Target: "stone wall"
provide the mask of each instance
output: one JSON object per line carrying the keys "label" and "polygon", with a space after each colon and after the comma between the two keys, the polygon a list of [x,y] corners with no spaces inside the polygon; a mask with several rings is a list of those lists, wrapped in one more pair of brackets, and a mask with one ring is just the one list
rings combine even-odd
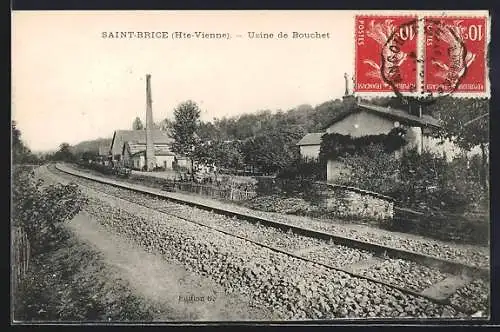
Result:
{"label": "stone wall", "polygon": [[327,212],[340,217],[354,217],[366,219],[385,220],[392,220],[394,216],[394,202],[392,198],[380,194],[351,187],[335,185],[327,185],[327,189],[325,190],[323,195],[325,199],[324,204]]}
{"label": "stone wall", "polygon": [[377,193],[353,187],[332,184],[324,182],[313,182],[306,180],[274,179],[263,178],[258,178],[257,193],[260,197],[273,196],[281,197],[285,200],[291,198],[302,201],[308,207],[301,207],[304,209],[334,216],[375,220],[379,221],[384,220],[392,220],[394,215],[394,199]]}

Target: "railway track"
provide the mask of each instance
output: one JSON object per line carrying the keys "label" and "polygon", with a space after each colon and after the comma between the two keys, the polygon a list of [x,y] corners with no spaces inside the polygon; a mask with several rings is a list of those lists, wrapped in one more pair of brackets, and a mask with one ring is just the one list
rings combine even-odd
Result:
{"label": "railway track", "polygon": [[[240,239],[251,244],[332,270],[343,272],[353,277],[362,279],[391,288],[412,296],[426,299],[432,302],[453,307],[456,311],[471,314],[470,310],[450,302],[452,295],[461,287],[478,278],[488,278],[488,272],[480,268],[394,248],[379,245],[285,224],[254,216],[240,214],[230,211],[173,199],[166,194],[133,185],[84,174],[56,165],[49,170],[54,174],[65,177],[83,186],[154,210],[225,235]],[[134,197],[129,195],[134,191]]]}

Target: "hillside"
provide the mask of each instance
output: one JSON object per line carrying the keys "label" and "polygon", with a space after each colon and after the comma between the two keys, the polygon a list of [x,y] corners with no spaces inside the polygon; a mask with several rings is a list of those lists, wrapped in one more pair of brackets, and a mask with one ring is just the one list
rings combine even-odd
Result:
{"label": "hillside", "polygon": [[100,139],[90,140],[84,141],[72,146],[72,152],[76,154],[79,154],[85,152],[94,152],[98,153],[99,151],[99,147],[106,148],[104,149],[108,150],[111,144],[112,138],[98,138]]}

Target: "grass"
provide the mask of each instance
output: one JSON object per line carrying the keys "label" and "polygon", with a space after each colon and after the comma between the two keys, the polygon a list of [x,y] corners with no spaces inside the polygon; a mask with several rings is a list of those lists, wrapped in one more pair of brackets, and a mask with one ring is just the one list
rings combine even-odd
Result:
{"label": "grass", "polygon": [[152,320],[151,309],[138,298],[132,294],[124,281],[110,278],[98,253],[87,245],[79,241],[68,232],[63,232],[64,236],[58,239],[56,244],[48,251],[33,257],[30,270],[18,289],[14,291],[13,297],[14,301],[13,320],[17,322],[24,321],[125,321]]}

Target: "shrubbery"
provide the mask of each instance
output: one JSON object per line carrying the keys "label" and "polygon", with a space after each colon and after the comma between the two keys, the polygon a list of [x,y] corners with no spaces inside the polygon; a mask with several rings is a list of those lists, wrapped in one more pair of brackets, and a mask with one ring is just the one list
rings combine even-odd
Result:
{"label": "shrubbery", "polygon": [[277,178],[282,179],[294,179],[303,180],[322,181],[326,180],[326,163],[313,159],[301,158],[295,163],[283,169],[277,174]]}
{"label": "shrubbery", "polygon": [[32,167],[15,165],[12,174],[12,207],[11,224],[13,237],[12,248],[14,258],[12,263],[13,271],[13,291],[14,309],[17,315],[30,310],[26,305],[30,302],[31,296],[35,290],[26,276],[32,274],[32,268],[29,262],[33,260],[37,261],[44,253],[48,253],[70,237],[66,228],[61,227],[61,223],[75,216],[81,209],[85,201],[76,185],[53,185],[42,187],[42,180],[36,181]]}
{"label": "shrubbery", "polygon": [[45,251],[51,242],[55,241],[63,234],[59,226],[59,224],[71,218],[77,214],[86,202],[77,186],[73,184],[65,185],[59,184],[42,187],[42,180],[35,181],[34,173],[31,168],[20,166],[16,166],[13,171],[12,204],[12,225],[15,227],[21,227],[27,234],[33,254]]}
{"label": "shrubbery", "polygon": [[382,147],[385,152],[393,152],[404,146],[408,143],[405,137],[406,131],[402,128],[394,128],[387,134],[369,135],[358,137],[353,137],[349,135],[344,135],[336,133],[325,134],[322,138],[319,157],[324,162],[328,160],[355,154],[366,149],[366,147],[374,145]]}
{"label": "shrubbery", "polygon": [[345,175],[339,180],[343,184],[350,185],[384,194],[395,198],[399,205],[420,210],[443,210],[456,213],[461,213],[476,208],[478,204],[486,199],[486,194],[480,185],[479,179],[474,173],[473,168],[467,166],[466,158],[457,158],[449,164],[445,158],[426,151],[420,154],[414,149],[406,150],[401,157],[397,158],[392,154],[385,153],[383,147],[372,145],[355,154],[340,158],[350,171],[349,175]]}
{"label": "shrubbery", "polygon": [[103,165],[99,163],[93,162],[89,163],[84,161],[78,163],[79,166],[86,168],[91,169],[106,175],[114,175],[120,177],[126,178],[130,177],[131,171],[131,170],[123,167],[115,166],[114,167],[110,166]]}

